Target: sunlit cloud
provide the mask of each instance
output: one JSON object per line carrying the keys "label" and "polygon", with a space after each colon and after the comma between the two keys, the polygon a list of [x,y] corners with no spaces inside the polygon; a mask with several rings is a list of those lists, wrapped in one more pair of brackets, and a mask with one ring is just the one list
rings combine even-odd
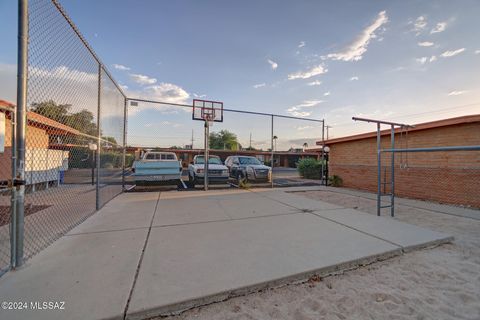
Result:
{"label": "sunlit cloud", "polygon": [[316,86],[321,85],[322,82],[318,80],[313,81],[306,84],[309,86]]}
{"label": "sunlit cloud", "polygon": [[351,81],[355,81],[359,80],[359,77],[357,76],[353,76],[348,80]]}
{"label": "sunlit cloud", "polygon": [[141,85],[151,85],[156,83],[157,81],[157,79],[148,77],[149,76],[138,74],[130,74],[131,79],[135,82]]}
{"label": "sunlit cloud", "polygon": [[367,50],[368,45],[370,42],[370,40],[376,37],[375,33],[380,27],[388,22],[386,11],[381,11],[378,15],[374,22],[363,30],[361,32],[352,43],[351,43],[344,49],[336,53],[331,53],[325,57],[333,60],[352,61],[357,61],[362,59],[364,54]]}
{"label": "sunlit cloud", "polygon": [[427,41],[423,42],[418,42],[418,45],[424,47],[429,47],[434,45],[434,43],[432,42]]}
{"label": "sunlit cloud", "polygon": [[277,63],[270,59],[267,60],[267,61],[270,65],[272,70],[276,70],[278,67],[278,63]]}
{"label": "sunlit cloud", "polygon": [[468,92],[469,91],[463,90],[453,90],[455,91],[450,91],[448,94],[448,96],[456,96],[464,94]]}
{"label": "sunlit cloud", "polygon": [[328,69],[323,65],[319,65],[307,70],[294,73],[288,75],[288,80],[301,79],[307,79],[317,75],[323,74],[328,72]]}
{"label": "sunlit cloud", "polygon": [[298,46],[298,48],[301,48],[305,46],[306,45],[305,41],[301,41]]}
{"label": "sunlit cloud", "polygon": [[426,28],[427,24],[427,20],[425,16],[419,16],[414,22],[410,22],[413,24],[413,29],[412,31],[416,32],[416,35],[418,35]]}
{"label": "sunlit cloud", "polygon": [[127,71],[131,70],[131,68],[120,64],[113,64],[112,66],[116,69],[118,70]]}
{"label": "sunlit cloud", "polygon": [[267,86],[266,85],[266,83],[261,83],[253,85],[253,88],[258,89],[259,88]]}
{"label": "sunlit cloud", "polygon": [[307,100],[305,101],[304,101],[300,104],[293,106],[287,109],[287,113],[288,113],[293,116],[298,117],[306,117],[310,116],[313,112],[312,108],[323,102],[322,100]]}
{"label": "sunlit cloud", "polygon": [[447,22],[439,22],[441,23],[437,23],[435,27],[429,32],[432,34],[442,32],[446,29],[447,25]]}
{"label": "sunlit cloud", "polygon": [[465,51],[467,49],[463,48],[461,48],[456,50],[450,51],[446,51],[441,54],[441,57],[447,58],[448,57],[452,57],[457,55]]}
{"label": "sunlit cloud", "polygon": [[331,95],[330,91],[326,92],[325,91],[324,96],[330,96]]}

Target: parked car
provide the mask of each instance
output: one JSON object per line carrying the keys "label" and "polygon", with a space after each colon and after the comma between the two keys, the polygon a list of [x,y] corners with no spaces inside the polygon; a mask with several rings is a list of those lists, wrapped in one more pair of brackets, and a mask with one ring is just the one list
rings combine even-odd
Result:
{"label": "parked car", "polygon": [[[218,183],[226,183],[229,178],[229,172],[227,167],[222,163],[221,159],[217,156],[213,155],[209,156],[208,169],[208,178],[209,184]],[[192,188],[195,184],[199,184],[204,183],[204,177],[205,155],[196,155],[193,160],[193,162],[189,165],[188,169],[189,183]]]}
{"label": "parked car", "polygon": [[234,178],[239,181],[244,179],[248,181],[270,181],[271,177],[271,168],[265,165],[256,158],[249,156],[230,156],[225,160],[225,164],[228,168],[230,177]]}
{"label": "parked car", "polygon": [[136,183],[153,182],[162,182],[165,184],[176,184],[180,182],[181,178],[182,168],[181,164],[178,160],[175,153],[169,152],[164,152],[146,151],[140,159],[133,162],[132,169]]}

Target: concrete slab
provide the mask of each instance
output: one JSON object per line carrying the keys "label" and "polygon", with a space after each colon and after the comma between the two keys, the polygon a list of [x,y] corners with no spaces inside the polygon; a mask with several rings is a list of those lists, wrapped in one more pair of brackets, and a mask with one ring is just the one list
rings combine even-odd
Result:
{"label": "concrete slab", "polygon": [[189,197],[162,199],[159,202],[153,224],[153,226],[161,226],[214,221],[219,221],[231,219],[239,219],[253,217],[286,214],[299,211],[299,210],[264,197],[252,192],[231,194],[205,193],[198,191],[193,197]]}
{"label": "concrete slab", "polygon": [[296,193],[287,192],[283,190],[254,190],[254,192],[262,196],[267,198],[290,206],[302,210],[307,210],[311,211],[320,210],[328,210],[337,209],[342,207],[338,205],[328,203],[323,201],[319,201],[307,198],[300,195],[294,194]]}
{"label": "concrete slab", "polygon": [[26,266],[17,271],[8,273],[0,278],[0,295],[3,301],[51,301],[65,301],[65,310],[0,310],[0,319],[4,320],[25,319],[47,320],[62,319],[122,319],[124,311],[148,229],[108,232],[70,236],[65,236],[27,262]]}
{"label": "concrete slab", "polygon": [[352,209],[337,209],[339,210],[321,211],[314,212],[315,215],[331,220],[390,242],[402,247],[403,251],[408,251],[441,243],[453,241],[453,237],[449,235],[408,224],[394,219],[390,217],[380,217]]}
{"label": "concrete slab", "polygon": [[135,319],[174,312],[194,306],[221,300],[231,295],[250,292],[267,286],[271,286],[306,278],[314,272],[326,273],[357,264],[400,253],[399,247],[384,241],[306,213],[292,214],[258,218],[156,228],[152,229],[128,312],[128,319]]}
{"label": "concrete slab", "polygon": [[108,203],[96,214],[89,218],[83,223],[70,231],[68,235],[97,232],[132,229],[141,228],[148,228],[152,219],[159,196],[159,192],[152,192],[150,193],[125,193]]}

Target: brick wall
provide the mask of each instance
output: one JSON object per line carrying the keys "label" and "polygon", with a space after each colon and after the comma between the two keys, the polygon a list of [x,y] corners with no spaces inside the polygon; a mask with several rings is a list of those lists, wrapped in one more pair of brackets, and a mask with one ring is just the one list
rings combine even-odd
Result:
{"label": "brick wall", "polygon": [[[396,154],[395,161],[395,194],[402,197],[430,200],[438,202],[480,207],[480,151],[456,151],[449,152],[409,153],[408,158],[408,168],[402,170],[399,165],[407,163],[407,155]],[[339,175],[343,180],[344,186],[347,187],[377,192],[377,165],[376,138],[366,138],[359,140],[355,140],[330,144],[329,175]],[[480,122],[474,122],[409,132],[408,137],[408,148],[432,147],[466,145],[480,145]],[[382,169],[382,174],[386,171],[387,176],[386,181],[390,180],[390,167],[391,155],[384,153],[382,157],[382,165],[387,166]],[[400,139],[400,135],[396,134],[396,148],[407,148],[406,139]],[[382,136],[382,148],[390,148],[390,136]],[[390,191],[387,185],[386,192]]]}

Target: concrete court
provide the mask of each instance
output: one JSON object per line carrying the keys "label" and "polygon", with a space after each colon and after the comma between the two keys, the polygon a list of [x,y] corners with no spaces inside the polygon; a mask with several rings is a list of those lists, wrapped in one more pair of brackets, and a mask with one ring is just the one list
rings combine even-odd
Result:
{"label": "concrete court", "polygon": [[[65,301],[65,311],[0,310],[0,319],[140,319],[157,315],[174,313],[192,307],[265,288],[303,280],[314,274],[326,275],[401,254],[406,251],[451,241],[450,236],[403,223],[391,218],[375,216],[323,202],[305,198],[285,190],[255,189],[254,191],[234,190],[179,192],[161,192],[129,193],[118,196],[97,213],[29,261],[21,270],[8,273],[0,278],[0,295],[2,301]],[[289,187],[289,191],[306,189]]]}

